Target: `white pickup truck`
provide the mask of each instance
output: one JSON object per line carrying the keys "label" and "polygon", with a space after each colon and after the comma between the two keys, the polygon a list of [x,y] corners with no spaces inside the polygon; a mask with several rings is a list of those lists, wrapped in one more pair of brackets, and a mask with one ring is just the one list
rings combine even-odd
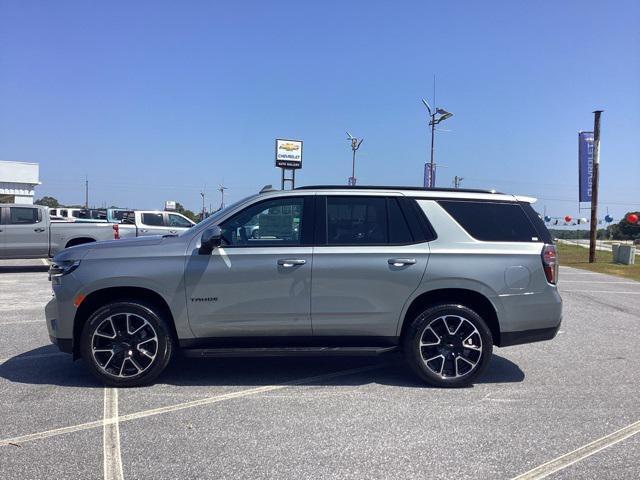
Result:
{"label": "white pickup truck", "polygon": [[175,212],[161,211],[128,211],[123,214],[121,222],[117,228],[120,238],[155,235],[176,235],[192,227],[195,223],[181,214]]}
{"label": "white pickup truck", "polygon": [[0,204],[0,259],[15,259],[51,257],[64,248],[81,244],[103,240],[113,240],[115,236],[113,225],[105,222],[98,223],[55,221],[51,220],[48,207],[33,205],[11,204]]}
{"label": "white pickup truck", "polygon": [[19,259],[52,257],[61,250],[68,247],[98,241],[152,235],[176,235],[194,225],[192,221],[180,214],[174,212],[152,211],[133,211],[124,213],[122,224],[99,222],[92,223],[87,221],[81,222],[55,221],[51,219],[49,208],[35,205],[0,204],[0,259]]}

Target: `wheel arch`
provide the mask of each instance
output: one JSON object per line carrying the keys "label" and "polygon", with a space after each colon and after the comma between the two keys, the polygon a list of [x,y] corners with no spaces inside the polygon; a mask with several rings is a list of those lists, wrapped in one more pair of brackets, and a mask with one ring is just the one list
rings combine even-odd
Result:
{"label": "wheel arch", "polygon": [[84,325],[93,312],[102,306],[108,303],[119,300],[126,301],[143,301],[156,307],[164,316],[167,320],[173,336],[176,341],[178,337],[172,312],[166,300],[158,293],[150,289],[142,287],[136,287],[120,286],[118,287],[109,287],[93,291],[88,295],[84,299],[78,308],[74,317],[73,332],[73,351],[74,359],[80,357],[80,339]]}
{"label": "wheel arch", "polygon": [[409,306],[403,318],[400,335],[400,339],[402,339],[412,320],[418,313],[430,306],[445,303],[461,304],[475,311],[485,320],[491,332],[494,345],[500,346],[500,327],[496,309],[492,302],[483,294],[473,290],[462,288],[444,288],[427,291],[421,294],[414,299]]}

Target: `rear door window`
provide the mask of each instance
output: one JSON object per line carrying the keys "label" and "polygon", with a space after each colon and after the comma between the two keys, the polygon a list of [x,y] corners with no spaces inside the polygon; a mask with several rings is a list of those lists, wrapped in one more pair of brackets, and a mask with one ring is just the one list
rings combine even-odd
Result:
{"label": "rear door window", "polygon": [[512,242],[539,242],[543,241],[539,236],[534,226],[521,206],[517,203],[478,201],[467,201],[439,200],[438,202],[471,236],[478,240],[485,241]]}
{"label": "rear door window", "polygon": [[142,213],[142,223],[149,226],[164,226],[164,217],[162,213]]}
{"label": "rear door window", "polygon": [[386,210],[386,197],[348,196],[344,197],[334,196],[327,196],[327,244],[332,245],[379,245],[388,243],[387,215]]}
{"label": "rear door window", "polygon": [[39,222],[39,211],[37,208],[21,207],[10,207],[9,220],[9,224],[34,224]]}

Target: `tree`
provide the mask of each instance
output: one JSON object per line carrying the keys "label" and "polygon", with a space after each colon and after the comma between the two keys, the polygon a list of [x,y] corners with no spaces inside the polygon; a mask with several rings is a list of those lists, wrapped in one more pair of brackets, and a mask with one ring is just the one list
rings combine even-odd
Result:
{"label": "tree", "polygon": [[60,204],[56,198],[49,196],[45,196],[33,202],[37,205],[48,206],[46,207],[52,208],[56,208],[60,206]]}
{"label": "tree", "polygon": [[178,202],[176,202],[176,212],[181,214],[195,222],[199,222],[199,216],[192,211],[184,208],[184,206]]}

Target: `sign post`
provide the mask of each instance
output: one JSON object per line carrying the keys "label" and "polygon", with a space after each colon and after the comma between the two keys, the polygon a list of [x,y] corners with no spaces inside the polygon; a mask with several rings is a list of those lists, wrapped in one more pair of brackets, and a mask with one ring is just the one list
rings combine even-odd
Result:
{"label": "sign post", "polygon": [[[285,182],[290,182],[291,186],[291,190],[295,188],[295,170],[302,168],[302,158],[303,142],[300,140],[276,139],[275,144],[275,166],[282,169],[281,185],[281,189],[285,190]],[[287,179],[286,174],[287,170],[291,172],[291,176]]]}
{"label": "sign post", "polygon": [[590,237],[589,259],[589,263],[594,263],[596,254],[597,219],[598,188],[599,180],[600,132],[600,118],[602,111],[597,109],[594,113],[593,159],[593,165],[591,197],[591,214]]}

